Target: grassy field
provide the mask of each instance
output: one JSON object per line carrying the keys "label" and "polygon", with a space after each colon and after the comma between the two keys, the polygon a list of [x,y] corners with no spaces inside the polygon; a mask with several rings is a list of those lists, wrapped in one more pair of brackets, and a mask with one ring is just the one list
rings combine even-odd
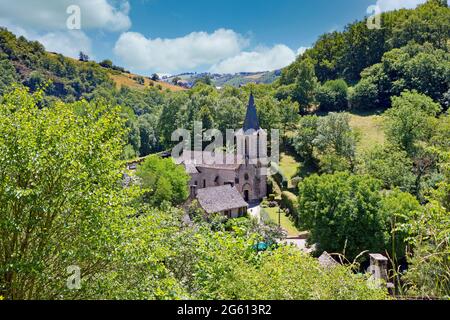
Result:
{"label": "grassy field", "polygon": [[359,152],[367,150],[378,144],[384,144],[385,138],[382,126],[383,118],[382,116],[374,115],[360,115],[352,114],[350,124],[353,129],[360,133],[360,141],[358,145],[358,150]]}
{"label": "grassy field", "polygon": [[126,87],[134,89],[139,89],[143,90],[144,89],[152,86],[156,86],[160,85],[163,90],[168,89],[171,91],[181,91],[185,90],[184,88],[160,81],[156,82],[144,77],[144,85],[138,83],[134,78],[139,76],[133,74],[121,73],[110,73],[110,77],[114,82],[116,84],[117,88]]}
{"label": "grassy field", "polygon": [[[290,218],[283,213],[281,215],[281,227],[287,231],[288,232],[288,236],[293,237],[297,237],[300,233],[300,232],[294,225],[294,224]],[[268,218],[272,221],[278,225],[279,217],[278,210],[280,209],[277,207],[273,208],[262,208],[263,214],[264,216],[264,212],[265,212]]]}
{"label": "grassy field", "polygon": [[290,180],[291,179],[298,175],[301,165],[295,158],[295,157],[285,152],[284,152],[280,154],[280,169],[285,177]]}

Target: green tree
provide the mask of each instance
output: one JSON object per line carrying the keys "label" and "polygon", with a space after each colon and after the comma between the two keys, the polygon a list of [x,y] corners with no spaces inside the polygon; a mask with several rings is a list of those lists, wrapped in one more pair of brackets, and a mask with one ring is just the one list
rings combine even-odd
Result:
{"label": "green tree", "polygon": [[386,230],[378,210],[378,205],[381,200],[380,187],[380,182],[367,176],[356,176],[345,173],[337,173],[333,175],[314,175],[307,178],[299,185],[298,218],[301,230],[310,230],[311,234],[309,242],[317,245],[317,253],[324,251],[332,253],[343,253],[350,261],[366,250],[373,252],[384,252],[387,237]]}
{"label": "green tree", "polygon": [[381,181],[365,175],[351,175],[347,173],[337,173],[332,175],[313,175],[303,180],[299,185],[298,212],[297,222],[302,229],[310,230],[311,234],[309,242],[316,244],[318,255],[324,251],[344,254],[350,261],[364,251],[387,253],[395,260],[405,257],[406,253],[408,234],[402,225],[414,218],[420,208],[418,201],[411,195],[396,189],[391,192],[381,192]]}
{"label": "green tree", "polygon": [[385,146],[377,146],[365,154],[363,158],[361,171],[369,175],[382,181],[384,188],[389,189],[397,187],[404,191],[409,191],[413,189],[414,182],[415,178],[413,174],[413,162],[406,152],[398,147],[396,146],[389,145]]}
{"label": "green tree", "polygon": [[347,109],[348,105],[347,101],[348,87],[345,81],[341,79],[337,80],[331,80],[326,82],[318,88],[316,98],[320,108],[323,111],[343,111]]}
{"label": "green tree", "polygon": [[407,285],[408,293],[420,296],[429,296],[447,298],[450,296],[450,239],[449,237],[450,231],[450,153],[447,148],[441,150],[438,148],[434,150],[438,154],[440,161],[440,168],[444,176],[444,180],[442,180],[437,189],[433,190],[428,198],[428,202],[415,217],[404,223],[403,229],[408,231],[413,249],[413,255],[409,256],[409,269],[405,277]]}
{"label": "green tree", "polygon": [[245,107],[243,102],[236,97],[223,97],[215,101],[213,115],[214,113],[215,122],[217,125],[217,129],[218,129],[225,134],[226,130],[229,129],[235,130],[242,127],[244,121],[245,113]]}
{"label": "green tree", "polygon": [[298,128],[293,139],[293,145],[296,151],[305,161],[310,162],[315,160],[313,152],[315,148],[315,142],[318,135],[319,117],[315,116],[305,116],[301,117],[298,125]]}
{"label": "green tree", "polygon": [[139,132],[140,143],[139,144],[139,152],[140,156],[146,156],[159,150],[159,144],[157,132],[156,128],[158,124],[158,118],[151,114],[147,113],[139,117],[137,121],[137,124]]}
{"label": "green tree", "polygon": [[339,266],[330,269],[321,268],[317,260],[289,246],[284,246],[258,255],[251,249],[257,241],[255,237],[244,238],[229,233],[218,232],[199,238],[195,247],[197,260],[193,269],[195,275],[192,286],[200,299],[217,300],[230,299],[293,300],[291,299],[310,300],[323,299],[327,300],[340,299],[387,299],[385,290],[368,288],[365,276],[356,276],[349,267]]}
{"label": "green tree", "polygon": [[[299,65],[302,61],[312,59],[316,74],[321,82],[342,78],[348,83],[354,85],[360,80],[361,72],[372,65],[380,63],[384,54],[392,49],[401,48],[411,43],[422,45],[428,43],[435,48],[448,51],[448,41],[450,33],[450,9],[439,0],[431,0],[413,10],[399,10],[381,13],[382,29],[368,29],[365,21],[358,21],[346,26],[342,32],[334,32],[325,34],[319,37],[318,41],[292,64],[283,70],[280,80],[280,85],[287,86],[295,83],[298,73]],[[364,94],[363,89],[359,93]]]}
{"label": "green tree", "polygon": [[399,265],[400,259],[402,259],[412,252],[410,243],[407,241],[410,239],[410,235],[404,225],[413,219],[416,219],[418,214],[422,209],[417,199],[412,195],[406,192],[402,192],[398,188],[384,194],[379,205],[379,214],[385,224],[386,232],[389,237],[385,244],[386,251],[395,264],[392,268],[394,271]]}
{"label": "green tree", "polygon": [[[126,252],[117,250],[125,237],[120,235],[124,226],[133,223],[128,217],[136,212],[132,207],[128,207],[135,195],[134,188],[124,189],[119,181],[123,168],[119,160],[122,153],[124,132],[120,109],[100,103],[92,104],[82,101],[71,105],[58,102],[48,107],[42,107],[42,91],[31,95],[24,88],[17,88],[3,98],[0,108],[0,172],[0,246],[2,253],[0,257],[0,294],[9,299],[29,299],[100,298],[108,288],[92,286],[96,279],[110,272],[124,272],[122,262],[117,261]],[[67,288],[68,266],[78,265],[82,272],[82,290],[74,291]]]}
{"label": "green tree", "polygon": [[377,84],[373,78],[363,78],[357,85],[349,90],[349,99],[352,110],[368,110],[372,109],[379,104],[379,93]]}
{"label": "green tree", "polygon": [[302,110],[306,110],[315,100],[315,96],[318,85],[318,81],[315,73],[313,60],[309,59],[304,59],[306,60],[301,61],[298,67],[298,74],[295,83],[295,87],[293,93],[293,99],[299,103]]}
{"label": "green tree", "polygon": [[195,80],[195,87],[198,84],[204,84],[210,86],[212,85],[212,79],[210,75],[208,74],[206,74],[202,76]]}
{"label": "green tree", "polygon": [[406,274],[405,278],[407,285],[408,293],[423,297],[435,297],[448,298],[450,295],[450,240],[448,236],[450,233],[450,212],[445,209],[438,201],[433,200],[422,209],[422,213],[405,224],[410,233],[414,254],[408,258],[410,266]]}
{"label": "green tree", "polygon": [[427,96],[420,94],[415,91],[405,91],[398,97],[392,98],[392,108],[385,113],[386,119],[386,134],[389,141],[394,144],[398,145],[410,155],[414,154],[417,150],[417,142],[428,140],[429,136],[432,131],[432,121],[441,109],[440,105]]}
{"label": "green tree", "polygon": [[260,126],[270,134],[271,129],[281,129],[281,112],[280,108],[279,103],[275,98],[269,97],[265,97],[261,99],[258,99],[257,104],[257,109],[258,117],[260,122]]}
{"label": "green tree", "polygon": [[103,60],[103,61],[99,63],[102,67],[110,69],[114,68],[113,67],[113,62],[111,60],[107,59]]}
{"label": "green tree", "polygon": [[358,135],[354,132],[350,126],[350,116],[346,113],[332,113],[325,117],[320,118],[318,128],[318,135],[314,142],[319,153],[319,159],[321,163],[321,167],[323,171],[331,172],[345,170],[349,169],[354,171],[355,163],[355,157],[356,143],[358,139]]}
{"label": "green tree", "polygon": [[344,113],[330,113],[327,117],[308,116],[302,117],[300,121],[295,135],[292,140],[294,148],[301,157],[312,164],[319,164],[321,170],[325,172],[331,172],[353,170],[355,166],[355,152],[358,136],[352,129],[349,123],[350,119],[348,114]]}
{"label": "green tree", "polygon": [[157,156],[149,156],[138,168],[137,175],[141,180],[142,187],[147,191],[145,197],[146,201],[151,204],[159,207],[165,202],[169,202],[172,204],[177,205],[182,203],[188,198],[188,182],[190,181],[190,177],[186,172],[183,166],[175,164],[172,159],[163,159]]}
{"label": "green tree", "polygon": [[288,99],[280,101],[279,107],[280,109],[281,122],[285,132],[287,131],[294,130],[299,119],[300,118],[299,113],[300,108],[298,103],[296,102],[292,102],[290,98],[288,98]]}
{"label": "green tree", "polygon": [[89,60],[89,56],[83,52],[81,51],[80,50],[79,57],[79,61],[84,62],[88,62]]}
{"label": "green tree", "polygon": [[14,67],[9,60],[5,59],[2,59],[2,58],[0,54],[0,94],[2,94],[8,90],[14,82],[16,82],[18,79],[16,72]]}

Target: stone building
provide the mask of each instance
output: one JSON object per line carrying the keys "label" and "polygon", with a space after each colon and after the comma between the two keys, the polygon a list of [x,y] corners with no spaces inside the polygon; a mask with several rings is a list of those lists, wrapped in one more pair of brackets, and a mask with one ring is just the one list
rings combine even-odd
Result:
{"label": "stone building", "polygon": [[231,185],[226,185],[222,186],[212,187],[198,190],[197,195],[197,199],[201,207],[209,214],[216,213],[221,213],[229,218],[236,218],[244,216],[248,209],[248,204],[244,200],[236,187],[232,187]]}
{"label": "stone building", "polygon": [[[242,129],[235,133],[235,148],[233,153],[215,152],[191,152],[191,157],[182,161],[187,172],[191,176],[190,187],[190,194],[192,199],[195,198],[202,199],[205,195],[209,195],[211,201],[216,201],[217,203],[211,207],[220,208],[222,212],[239,209],[242,204],[241,200],[247,203],[256,202],[262,200],[267,194],[267,168],[266,161],[267,157],[266,152],[263,152],[266,148],[262,142],[262,137],[266,137],[265,131],[260,128],[253,95],[251,95],[249,101],[245,121]],[[238,208],[229,203],[226,209],[219,203],[236,196],[235,189],[240,196]],[[206,158],[210,159],[217,158],[224,160],[212,163],[209,161],[198,161]],[[212,197],[216,192],[223,196]],[[221,186],[229,186],[229,188],[217,188]],[[210,190],[202,190],[213,188]]]}

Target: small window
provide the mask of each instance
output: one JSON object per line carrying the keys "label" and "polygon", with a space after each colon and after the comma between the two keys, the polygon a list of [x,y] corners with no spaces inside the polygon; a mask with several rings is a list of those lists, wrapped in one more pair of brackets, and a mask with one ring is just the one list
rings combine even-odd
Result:
{"label": "small window", "polygon": [[239,178],[235,178],[235,183],[238,184],[239,184],[240,181]]}
{"label": "small window", "polygon": [[249,179],[249,175],[246,173],[244,177],[247,182]]}
{"label": "small window", "polygon": [[203,180],[203,188],[206,188],[206,180]]}

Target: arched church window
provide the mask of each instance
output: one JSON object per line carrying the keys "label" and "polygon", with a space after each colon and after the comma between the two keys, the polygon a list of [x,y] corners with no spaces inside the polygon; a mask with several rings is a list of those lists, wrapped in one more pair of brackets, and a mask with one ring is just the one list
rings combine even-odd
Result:
{"label": "arched church window", "polygon": [[247,172],[244,176],[244,178],[247,182],[249,180],[249,176]]}

